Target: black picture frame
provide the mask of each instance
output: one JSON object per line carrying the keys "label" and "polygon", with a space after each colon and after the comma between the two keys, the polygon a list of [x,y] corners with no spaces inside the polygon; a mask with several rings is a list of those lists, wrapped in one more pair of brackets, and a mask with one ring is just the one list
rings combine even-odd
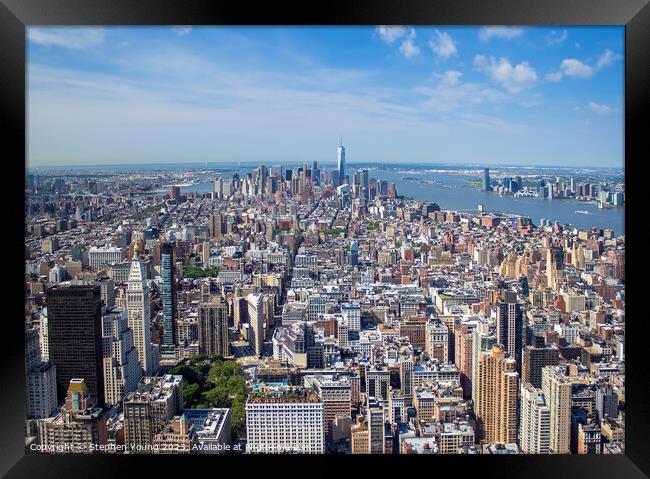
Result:
{"label": "black picture frame", "polygon": [[[209,0],[0,0],[0,130],[5,133],[3,164],[15,166],[20,179],[21,163],[25,161],[25,73],[26,27],[34,25],[325,25],[329,24],[498,25],[625,25],[625,148],[626,194],[631,200],[626,208],[626,231],[631,239],[627,243],[629,262],[628,277],[634,278],[642,267],[643,221],[640,197],[646,135],[641,128],[648,116],[650,77],[650,6],[647,0],[518,0],[412,0],[396,2],[381,0],[320,2],[316,5],[268,2],[257,5]],[[9,263],[4,272],[10,288],[3,296],[10,309],[2,320],[5,327],[0,393],[2,405],[0,444],[0,474],[10,477],[115,477],[144,467],[145,474],[234,474],[310,474],[316,471],[339,475],[345,471],[364,474],[367,469],[394,467],[407,473],[440,474],[444,468],[448,474],[468,475],[468,467],[481,476],[570,477],[650,477],[649,400],[643,386],[646,382],[645,345],[650,330],[644,314],[640,280],[627,285],[628,332],[626,340],[626,455],[578,456],[492,456],[376,457],[322,457],[308,458],[225,456],[214,457],[77,455],[46,455],[26,454],[24,443],[24,404],[23,329],[20,320],[21,284],[13,275],[24,268],[23,258],[11,252],[22,251],[21,214],[11,215],[13,194],[6,192],[6,210],[12,221],[5,227]],[[4,179],[6,187],[16,188],[16,202],[24,194],[23,185],[11,175]]]}

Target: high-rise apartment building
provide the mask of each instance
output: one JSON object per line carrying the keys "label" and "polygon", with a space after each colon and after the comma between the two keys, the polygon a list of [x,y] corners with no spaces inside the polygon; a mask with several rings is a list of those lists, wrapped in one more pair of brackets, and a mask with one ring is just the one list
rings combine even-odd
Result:
{"label": "high-rise apartment building", "polygon": [[530,384],[522,382],[521,387],[520,439],[520,445],[524,453],[531,454],[547,454],[549,451],[550,439],[550,411],[544,395],[541,390],[537,389]]}
{"label": "high-rise apartment building", "polygon": [[497,344],[496,335],[491,330],[487,323],[479,323],[472,333],[473,338],[472,341],[472,399],[476,401],[478,390],[478,366],[481,352],[489,351]]}
{"label": "high-rise apartment building", "polygon": [[207,303],[205,302],[199,304],[198,313],[198,331],[199,353],[211,356],[218,355],[224,357],[230,356],[230,351],[228,333],[228,304],[219,297],[217,301]]}
{"label": "high-rise apartment building", "polygon": [[32,328],[25,330],[25,362],[26,384],[26,415],[27,419],[36,419],[48,417],[56,411],[58,405],[57,400],[56,370],[55,366],[48,362],[43,362],[41,356],[38,331]]}
{"label": "high-rise apartment building", "polygon": [[547,366],[542,369],[542,391],[546,399],[550,412],[550,434],[549,453],[565,454],[570,452],[571,412],[571,383],[569,379],[566,375],[563,368],[559,366]]}
{"label": "high-rise apartment building", "polygon": [[517,435],[517,405],[519,385],[519,377],[514,359],[507,357],[505,348],[501,345],[495,345],[489,353],[482,352],[478,363],[478,375],[477,396],[475,400],[475,410],[479,429],[479,433],[483,443],[496,444],[512,443],[516,441]]}
{"label": "high-rise apartment building", "polygon": [[517,371],[521,373],[521,357],[523,345],[523,318],[521,305],[513,301],[500,301],[497,302],[497,311],[496,332],[497,342],[505,346],[507,352],[516,362]]}
{"label": "high-rise apartment building", "polygon": [[169,242],[164,242],[161,248],[161,264],[162,286],[163,320],[163,332],[160,347],[161,358],[175,358],[176,334],[176,289],[174,255],[174,245]]}
{"label": "high-rise apartment building", "polygon": [[47,289],[49,360],[56,367],[57,395],[59,403],[65,398],[71,379],[83,379],[89,394],[98,406],[104,406],[103,354],[101,320],[101,295],[99,286],[83,285],[58,286]]}

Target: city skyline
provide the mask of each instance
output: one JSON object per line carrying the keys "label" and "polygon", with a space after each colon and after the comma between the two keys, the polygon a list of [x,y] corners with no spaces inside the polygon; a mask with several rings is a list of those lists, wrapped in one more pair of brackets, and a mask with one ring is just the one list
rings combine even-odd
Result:
{"label": "city skyline", "polygon": [[458,164],[623,167],[623,29],[618,27],[487,28],[479,27],[220,28],[210,27],[82,28],[30,28],[28,32],[28,166],[32,167],[161,163],[286,162],[334,163],[333,145],[343,135],[349,165],[367,163]]}

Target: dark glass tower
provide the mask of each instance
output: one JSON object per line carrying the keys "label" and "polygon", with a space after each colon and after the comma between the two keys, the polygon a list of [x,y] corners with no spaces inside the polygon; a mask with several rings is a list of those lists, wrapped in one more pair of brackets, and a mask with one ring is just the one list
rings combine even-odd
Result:
{"label": "dark glass tower", "polygon": [[503,345],[512,358],[516,359],[517,370],[521,375],[523,339],[523,318],[521,305],[515,302],[509,302],[499,301],[497,304],[498,309],[497,326],[496,330],[498,343]]}
{"label": "dark glass tower", "polygon": [[104,387],[101,315],[101,291],[99,285],[73,285],[71,286],[55,286],[48,289],[47,294],[48,324],[49,358],[51,363],[56,366],[57,399],[60,403],[65,399],[71,378],[83,378],[90,394],[98,406],[104,406]]}
{"label": "dark glass tower", "polygon": [[174,249],[172,243],[164,242],[161,248],[161,269],[163,282],[162,287],[163,321],[163,333],[160,348],[161,356],[175,356],[176,332],[175,328],[176,308],[176,290],[174,268]]}

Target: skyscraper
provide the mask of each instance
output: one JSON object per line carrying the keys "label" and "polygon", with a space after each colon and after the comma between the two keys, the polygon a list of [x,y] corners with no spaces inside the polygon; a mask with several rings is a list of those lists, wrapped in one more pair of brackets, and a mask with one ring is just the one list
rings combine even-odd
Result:
{"label": "skyscraper", "polygon": [[506,357],[506,349],[501,345],[495,345],[489,353],[483,352],[479,360],[477,394],[475,401],[475,409],[478,425],[479,433],[483,443],[494,444],[512,443],[516,441],[517,435],[517,404],[519,384],[519,379],[514,359]]}
{"label": "skyscraper", "polygon": [[483,188],[481,188],[485,191],[491,191],[489,169],[487,168],[484,169],[483,182]]}
{"label": "skyscraper", "polygon": [[547,366],[542,369],[542,391],[546,399],[550,412],[550,434],[549,453],[565,454],[570,452],[571,406],[571,382],[565,374],[563,368],[559,366]]}
{"label": "skyscraper", "polygon": [[259,357],[261,357],[263,353],[263,346],[265,337],[264,324],[263,295],[258,293],[259,294],[249,294],[247,298],[248,306],[249,328],[249,342],[255,353]]}
{"label": "skyscraper", "polygon": [[541,388],[542,380],[542,369],[546,366],[553,365],[557,365],[559,361],[559,351],[557,347],[553,346],[546,346],[543,336],[536,335],[534,338],[535,343],[531,346],[527,346],[523,348],[522,359],[522,382],[528,382],[537,389]]}
{"label": "skyscraper", "polygon": [[132,262],[128,280],[127,296],[128,326],[133,332],[134,340],[134,344],[138,352],[139,363],[144,375],[151,375],[153,367],[151,341],[151,316],[150,309],[149,290],[143,265],[139,257],[138,251],[136,246],[134,259]]}
{"label": "skyscraper", "polygon": [[162,357],[175,357],[176,332],[175,328],[176,314],[176,289],[174,269],[174,248],[172,243],[166,242],[162,244],[161,251],[162,294],[163,310],[163,334],[160,349]]}
{"label": "skyscraper", "polygon": [[342,137],[341,142],[337,149],[337,160],[338,182],[339,185],[343,184],[345,176],[345,148],[342,143]]}
{"label": "skyscraper", "polygon": [[516,367],[518,372],[521,372],[521,357],[523,345],[523,323],[521,305],[515,302],[497,301],[497,315],[496,330],[497,342],[505,346],[507,352],[517,363]]}
{"label": "skyscraper", "polygon": [[123,399],[124,395],[132,391],[136,388],[143,371],[140,365],[138,351],[134,344],[133,330],[128,325],[128,316],[126,310],[119,310],[106,315],[102,319],[103,353],[104,385],[106,402],[113,405],[118,403]]}
{"label": "skyscraper", "polygon": [[478,368],[481,352],[490,351],[497,342],[496,336],[490,329],[489,325],[486,323],[479,323],[472,333],[473,338],[472,341],[472,398],[475,402],[478,394]]}
{"label": "skyscraper", "polygon": [[230,356],[230,351],[228,337],[228,305],[219,297],[219,302],[203,303],[199,304],[198,317],[198,332],[199,354],[205,354],[210,356],[219,355],[225,357]]}
{"label": "skyscraper", "polygon": [[101,314],[101,294],[99,285],[80,285],[58,286],[48,288],[47,295],[49,352],[50,361],[56,368],[57,396],[60,403],[66,396],[71,379],[79,378],[83,379],[94,402],[98,405],[104,405],[104,381],[103,376]]}
{"label": "skyscraper", "polygon": [[520,442],[520,445],[524,453],[531,454],[545,454],[549,452],[550,436],[550,411],[543,393],[534,387],[529,383],[522,383],[521,388]]}

